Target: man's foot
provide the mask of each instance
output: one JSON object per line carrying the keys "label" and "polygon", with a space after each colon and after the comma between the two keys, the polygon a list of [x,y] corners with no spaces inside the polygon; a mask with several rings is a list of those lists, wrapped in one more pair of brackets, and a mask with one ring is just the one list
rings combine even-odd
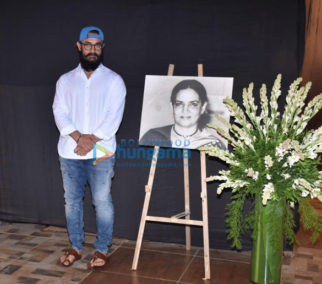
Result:
{"label": "man's foot", "polygon": [[78,251],[72,248],[69,248],[65,253],[64,255],[59,258],[58,263],[59,264],[65,267],[69,267],[70,266],[76,261],[80,259],[81,259],[81,255],[80,251]]}
{"label": "man's foot", "polygon": [[90,262],[88,263],[87,268],[90,270],[95,269],[99,269],[104,267],[108,261],[108,259],[106,255],[96,250]]}

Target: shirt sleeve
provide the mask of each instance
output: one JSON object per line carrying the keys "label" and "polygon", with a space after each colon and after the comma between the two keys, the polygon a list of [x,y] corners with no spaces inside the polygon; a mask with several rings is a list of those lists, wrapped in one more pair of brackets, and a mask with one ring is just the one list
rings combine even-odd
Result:
{"label": "shirt sleeve", "polygon": [[114,136],[116,133],[122,120],[124,109],[125,104],[126,88],[124,83],[121,77],[117,76],[112,84],[110,92],[111,98],[109,101],[111,105],[107,108],[102,121],[99,125],[93,132],[94,135],[103,140],[107,140]]}
{"label": "shirt sleeve", "polygon": [[64,94],[65,92],[62,78],[60,78],[57,82],[56,87],[56,91],[53,104],[53,111],[56,124],[61,135],[64,136],[68,135],[76,130],[76,129],[71,120],[70,115],[70,110],[68,109],[68,105],[66,101],[66,97]]}

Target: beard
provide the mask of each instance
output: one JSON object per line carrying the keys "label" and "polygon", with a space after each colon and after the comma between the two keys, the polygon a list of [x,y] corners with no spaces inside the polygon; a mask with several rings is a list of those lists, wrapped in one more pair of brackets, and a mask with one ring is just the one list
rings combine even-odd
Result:
{"label": "beard", "polygon": [[[94,53],[88,53],[85,57],[84,55],[80,50],[79,52],[79,57],[80,63],[83,69],[89,72],[92,71],[96,70],[96,69],[103,61],[103,51],[100,56],[98,54]],[[87,58],[91,55],[95,55],[96,57],[96,59],[94,60],[90,60]]]}

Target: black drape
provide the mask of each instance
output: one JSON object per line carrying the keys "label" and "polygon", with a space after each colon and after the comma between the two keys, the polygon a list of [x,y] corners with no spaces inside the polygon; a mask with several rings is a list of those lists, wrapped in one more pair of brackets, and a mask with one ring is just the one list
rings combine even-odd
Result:
{"label": "black drape", "polygon": [[[51,0],[47,1],[12,1],[2,3],[0,22],[0,173],[0,220],[30,222],[65,226],[63,191],[56,147],[59,135],[54,123],[51,106],[55,90],[55,82],[61,74],[74,68],[79,63],[75,45],[80,29],[87,25],[97,25],[103,29],[106,39],[105,64],[123,76],[127,86],[127,102],[123,121],[117,136],[118,140],[138,139],[145,74],[166,75],[169,62],[175,64],[175,75],[197,75],[197,63],[204,63],[204,76],[225,76],[234,77],[233,97],[241,105],[241,91],[251,80],[256,83],[255,94],[262,81],[271,85],[277,73],[282,73],[284,90],[299,75],[303,56],[305,15],[304,0],[267,1],[209,0],[164,0],[78,1]],[[119,154],[112,190],[115,207],[115,236],[136,239],[144,195],[144,186],[147,182],[149,167],[142,165],[145,159],[130,159]],[[181,166],[157,168],[150,213],[162,216],[173,215],[183,211],[183,172]],[[217,183],[208,184],[210,246],[218,248],[230,248],[230,243],[226,242],[225,207],[230,198],[229,191],[217,198],[216,191]],[[175,242],[184,242],[184,227],[153,223],[146,226],[145,239]],[[199,154],[195,150],[192,154],[190,172],[192,218],[201,218]],[[95,231],[95,219],[88,189],[85,200],[85,227],[87,231]],[[216,172],[225,166],[214,159],[207,163],[208,175]],[[202,228],[193,228],[192,239],[194,245],[202,244]],[[250,236],[245,237],[244,248],[250,248]],[[138,147],[131,144],[128,150],[135,151]],[[171,162],[182,163],[177,159]]]}

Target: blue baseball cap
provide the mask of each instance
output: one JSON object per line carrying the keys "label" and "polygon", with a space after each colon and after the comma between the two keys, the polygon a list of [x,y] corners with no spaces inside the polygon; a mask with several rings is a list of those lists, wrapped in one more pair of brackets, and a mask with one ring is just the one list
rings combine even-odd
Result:
{"label": "blue baseball cap", "polygon": [[[81,41],[87,38],[98,38],[104,41],[104,35],[101,29],[97,27],[93,26],[88,26],[86,27],[85,27],[81,30],[79,38],[79,41]],[[96,31],[99,33],[97,34],[87,34],[91,31]]]}

